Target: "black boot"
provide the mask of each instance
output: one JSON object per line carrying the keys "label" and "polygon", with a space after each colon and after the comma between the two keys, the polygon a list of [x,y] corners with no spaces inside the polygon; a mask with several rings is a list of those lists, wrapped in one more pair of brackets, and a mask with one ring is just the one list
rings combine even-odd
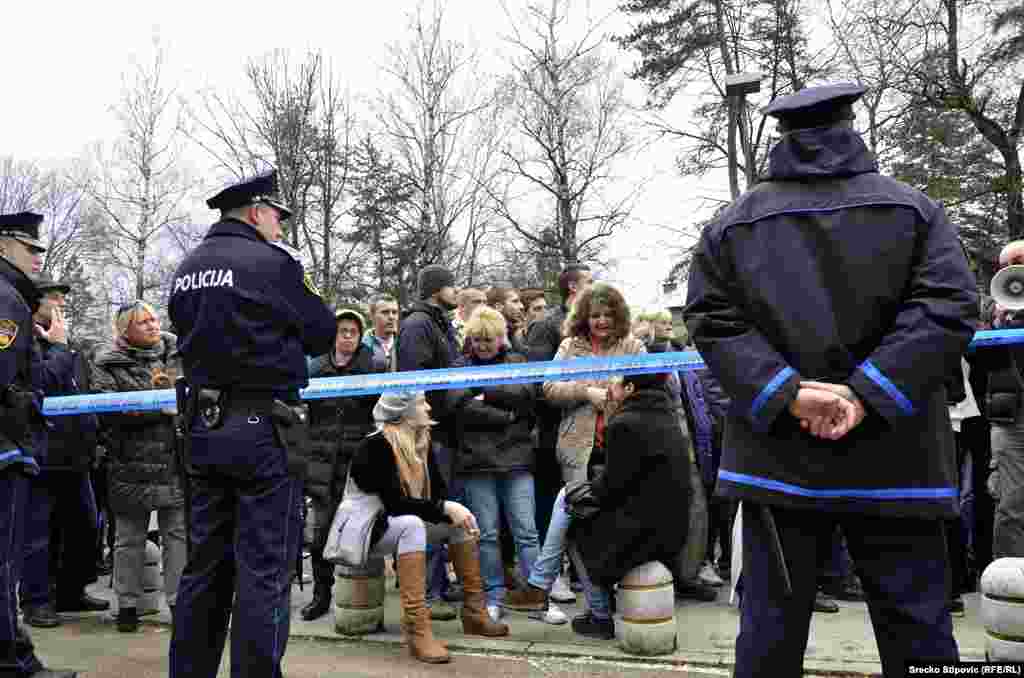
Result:
{"label": "black boot", "polygon": [[314,589],[312,601],[300,611],[303,620],[310,621],[320,618],[329,611],[332,595],[332,589],[334,577],[334,569],[333,564],[325,561],[314,551],[312,558],[312,566],[314,578]]}
{"label": "black boot", "polygon": [[137,631],[139,626],[139,618],[137,612],[137,608],[133,607],[123,607],[118,610],[116,619],[117,629],[120,632],[129,633]]}

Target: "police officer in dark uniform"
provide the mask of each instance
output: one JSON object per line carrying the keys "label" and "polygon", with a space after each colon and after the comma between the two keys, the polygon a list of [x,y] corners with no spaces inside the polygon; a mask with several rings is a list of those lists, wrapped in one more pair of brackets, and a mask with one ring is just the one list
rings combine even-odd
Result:
{"label": "police officer in dark uniform", "polygon": [[320,355],[332,350],[336,320],[292,254],[280,244],[283,221],[292,213],[278,201],[275,171],[229,186],[206,202],[223,215],[175,273],[169,304],[189,391],[183,418],[189,429],[186,448],[190,518],[190,555],[179,587],[170,650],[171,678],[213,678],[217,674],[230,618],[232,631],[231,674],[234,678],[279,678],[289,632],[290,582],[301,537],[302,470],[289,465],[288,448],[300,443],[306,424],[300,408],[299,390],[308,384],[306,355]]}
{"label": "police officer in dark uniform", "polygon": [[953,228],[941,208],[919,191],[879,174],[876,161],[852,126],[852,106],[865,89],[849,84],[808,88],[774,101],[764,112],[778,119],[782,137],[771,153],[767,177],[732,204],[703,233],[693,261],[684,316],[696,346],[733,401],[726,422],[717,490],[720,497],[743,500],[741,625],[736,644],[736,676],[801,677],[817,577],[817,554],[829,546],[835,524],[841,525],[864,589],[886,677],[904,676],[906,662],[914,659],[957,660],[958,650],[952,632],[949,579],[942,521],[957,514],[959,497],[954,444],[943,383],[972,338],[979,305],[974,281]]}
{"label": "police officer in dark uniform", "polygon": [[38,272],[44,247],[39,240],[39,227],[44,217],[30,212],[0,215],[0,501],[3,507],[0,511],[0,675],[16,677],[57,678],[75,678],[76,672],[45,670],[34,652],[33,644],[17,620],[16,587],[19,581],[23,561],[24,533],[30,477],[40,473],[37,457],[44,458],[46,450],[46,428],[41,414],[42,394],[49,382],[35,339],[33,314],[39,306],[40,293],[28,275]]}
{"label": "police officer in dark uniform", "polygon": [[[19,592],[24,622],[32,626],[51,627],[62,623],[56,612],[91,612],[107,610],[110,602],[88,595],[85,587],[96,580],[95,559],[91,557],[98,536],[96,504],[88,471],[94,457],[98,438],[98,421],[95,413],[55,417],[49,423],[46,457],[39,460],[41,473],[30,481],[30,497],[25,532],[26,552]],[[40,305],[34,316],[37,341],[44,367],[57,380],[45,392],[45,396],[64,396],[89,393],[90,371],[84,355],[68,341],[63,314],[65,297],[71,290],[69,285],[43,276],[34,281],[41,295]]]}

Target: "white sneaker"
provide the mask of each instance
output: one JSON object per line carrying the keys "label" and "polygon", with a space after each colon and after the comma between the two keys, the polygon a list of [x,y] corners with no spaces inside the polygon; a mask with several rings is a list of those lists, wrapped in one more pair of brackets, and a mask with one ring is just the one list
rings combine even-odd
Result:
{"label": "white sneaker", "polygon": [[723,586],[725,582],[717,573],[710,563],[705,562],[702,567],[697,577],[700,582],[708,586],[717,587]]}
{"label": "white sneaker", "polygon": [[549,603],[547,611],[533,611],[528,614],[529,618],[541,621],[548,624],[555,625],[559,625],[566,624],[569,620],[568,616],[554,603]]}
{"label": "white sneaker", "polygon": [[556,579],[549,593],[550,600],[560,603],[575,603],[577,599],[576,594],[571,591],[563,576],[559,575]]}
{"label": "white sneaker", "polygon": [[501,606],[497,605],[487,605],[486,608],[491,621],[497,623],[504,615],[504,611]]}

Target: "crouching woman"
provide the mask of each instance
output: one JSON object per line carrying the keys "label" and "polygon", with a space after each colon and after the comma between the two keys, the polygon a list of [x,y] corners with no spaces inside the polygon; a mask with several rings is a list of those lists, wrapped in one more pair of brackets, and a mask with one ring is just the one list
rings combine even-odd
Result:
{"label": "crouching woman", "polygon": [[[543,548],[530,573],[528,591],[510,593],[506,601],[507,608],[528,611],[547,610],[549,593],[559,571],[565,549],[575,562],[590,610],[572,620],[572,628],[577,634],[604,639],[614,639],[610,595],[614,587],[631,569],[655,559],[670,564],[688,537],[689,475],[688,441],[682,432],[667,391],[665,374],[629,376],[613,380],[608,388],[608,399],[618,410],[610,419],[605,433],[606,465],[592,481],[572,483],[559,493]],[[573,507],[574,500],[591,506],[593,515],[583,519],[571,517],[582,513]]]}
{"label": "crouching woman", "polygon": [[492,637],[508,635],[508,626],[492,621],[486,612],[477,545],[479,529],[472,513],[459,503],[446,500],[447,488],[431,451],[429,405],[421,392],[384,393],[372,412],[379,430],[366,438],[357,450],[350,466],[349,479],[339,513],[359,511],[358,507],[370,504],[383,505],[369,533],[368,557],[383,558],[398,553],[397,567],[403,613],[402,622],[412,657],[427,663],[444,663],[451,660],[446,646],[433,638],[429,610],[425,604],[426,545],[448,541],[450,557],[464,588],[462,619],[464,633]]}

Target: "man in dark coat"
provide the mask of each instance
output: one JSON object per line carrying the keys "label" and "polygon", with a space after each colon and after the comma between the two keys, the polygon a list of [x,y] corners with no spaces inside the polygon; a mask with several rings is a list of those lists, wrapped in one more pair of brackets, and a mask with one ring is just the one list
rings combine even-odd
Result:
{"label": "man in dark coat", "polygon": [[[349,464],[362,439],[374,430],[373,409],[378,397],[371,395],[310,400],[309,405],[309,442],[300,453],[308,460],[304,493],[312,499],[312,515],[306,519],[312,526],[311,555],[314,584],[313,600],[301,610],[301,617],[307,621],[316,619],[329,612],[334,576],[334,564],[323,559],[323,549],[333,517],[344,490]],[[353,309],[343,309],[336,312],[338,330],[334,350],[311,361],[309,370],[310,378],[320,378],[362,375],[384,371],[384,365],[376,360],[372,348],[361,341],[365,326],[363,316]]]}
{"label": "man in dark coat", "polygon": [[22,678],[75,678],[76,672],[45,670],[34,651],[33,643],[18,621],[16,593],[24,556],[24,529],[30,478],[39,473],[39,462],[46,456],[47,432],[41,413],[43,392],[57,381],[49,368],[43,362],[36,342],[33,315],[39,307],[40,293],[28,276],[40,270],[45,249],[39,239],[39,227],[43,220],[42,215],[30,212],[0,215],[0,392],[4,396],[0,400],[0,500],[5,508],[0,513],[0,675]]}
{"label": "man in dark coat", "polygon": [[779,119],[782,138],[771,152],[768,177],[737,200],[703,232],[692,265],[684,314],[691,338],[731,398],[717,490],[720,496],[744,500],[741,628],[736,647],[736,676],[801,676],[816,579],[816,555],[827,542],[837,521],[842,527],[867,595],[885,675],[903,675],[906,660],[923,657],[950,662],[958,657],[949,610],[949,582],[941,520],[956,515],[958,502],[954,446],[943,382],[970,342],[979,310],[975,283],[953,228],[941,208],[917,190],[878,174],[877,164],[852,125],[852,105],[865,91],[855,84],[809,88],[774,101],[764,112]]}
{"label": "man in dark coat", "polygon": [[[109,608],[109,602],[87,595],[85,587],[96,580],[94,549],[98,534],[97,509],[89,474],[97,443],[98,420],[94,414],[54,417],[50,422],[47,455],[40,465],[41,473],[31,480],[30,509],[26,526],[26,554],[19,594],[25,622],[33,626],[52,627],[60,624],[59,611],[101,611]],[[38,345],[42,359],[58,379],[44,395],[61,396],[89,393],[90,388],[89,365],[81,352],[69,344],[62,310],[70,286],[45,278],[39,278],[37,287],[42,297],[34,318]]]}
{"label": "man in dark coat", "polygon": [[[457,306],[454,274],[443,266],[430,264],[421,270],[418,277],[418,301],[403,315],[397,340],[396,355],[397,371],[408,371],[450,368],[459,360],[460,350],[449,315]],[[425,394],[431,409],[431,417],[439,423],[432,430],[432,441],[438,445],[438,465],[454,499],[459,496],[458,489],[453,485],[454,443],[454,417],[450,409],[445,390],[433,390]],[[442,620],[455,619],[456,611],[440,598],[448,586],[443,549],[430,545],[427,550],[428,554],[427,604],[431,607],[432,618]]]}

